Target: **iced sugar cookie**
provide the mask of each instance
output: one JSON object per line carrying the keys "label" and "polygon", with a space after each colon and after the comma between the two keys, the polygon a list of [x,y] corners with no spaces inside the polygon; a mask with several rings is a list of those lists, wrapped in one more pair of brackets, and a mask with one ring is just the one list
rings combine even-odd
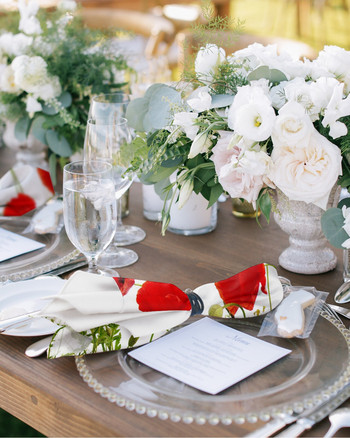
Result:
{"label": "iced sugar cookie", "polygon": [[277,331],[280,336],[288,338],[294,337],[302,334],[304,330],[304,321],[305,323],[304,309],[314,303],[315,297],[313,294],[302,289],[289,294],[281,303],[278,307],[275,314],[275,320],[277,324]]}

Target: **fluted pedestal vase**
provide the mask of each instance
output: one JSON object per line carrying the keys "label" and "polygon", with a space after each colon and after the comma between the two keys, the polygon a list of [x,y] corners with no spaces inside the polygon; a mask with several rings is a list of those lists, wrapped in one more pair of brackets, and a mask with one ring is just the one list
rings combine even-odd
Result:
{"label": "fluted pedestal vase", "polygon": [[5,145],[9,148],[13,149],[16,153],[16,163],[28,164],[37,167],[47,169],[48,167],[48,163],[46,159],[46,154],[47,146],[38,140],[30,133],[25,141],[20,141],[16,138],[15,133],[15,123],[7,121],[3,135],[3,140]]}
{"label": "fluted pedestal vase", "polygon": [[[283,251],[279,257],[279,265],[289,271],[302,274],[318,274],[327,272],[334,269],[337,263],[336,256],[330,247],[321,229],[321,217],[324,211],[313,204],[308,204],[301,201],[291,201],[282,194],[279,194],[277,206],[278,210],[274,215],[275,220],[282,230],[288,234],[290,246]],[[329,206],[336,205],[339,198],[340,191],[334,188],[330,197]]]}

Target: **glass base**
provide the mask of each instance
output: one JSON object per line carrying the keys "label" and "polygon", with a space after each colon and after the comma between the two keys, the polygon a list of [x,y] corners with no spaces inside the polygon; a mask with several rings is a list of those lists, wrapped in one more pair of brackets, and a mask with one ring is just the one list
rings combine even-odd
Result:
{"label": "glass base", "polygon": [[99,265],[103,267],[103,269],[108,268],[120,268],[128,266],[134,264],[138,260],[138,256],[136,252],[132,250],[125,248],[121,248],[114,244],[111,244],[106,250],[106,251],[101,254],[99,258]]}
{"label": "glass base", "polygon": [[118,277],[120,276],[118,272],[117,271],[113,269],[109,269],[108,267],[96,266],[98,267],[91,268],[87,267],[86,269],[82,269],[83,271],[94,274],[112,277]]}
{"label": "glass base", "polygon": [[122,225],[122,227],[118,228],[118,226],[114,238],[114,242],[116,242],[118,246],[126,246],[137,243],[141,242],[146,236],[146,235],[145,231],[138,227],[129,225]]}

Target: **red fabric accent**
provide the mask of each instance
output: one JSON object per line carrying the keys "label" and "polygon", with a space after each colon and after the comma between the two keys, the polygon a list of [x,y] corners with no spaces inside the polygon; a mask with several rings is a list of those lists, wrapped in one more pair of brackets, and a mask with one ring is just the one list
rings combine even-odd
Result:
{"label": "red fabric accent", "polygon": [[36,208],[36,203],[33,198],[25,194],[21,193],[16,197],[11,199],[4,208],[4,216],[20,216]]}
{"label": "red fabric accent", "polygon": [[[225,304],[235,303],[248,310],[253,310],[256,299],[260,287],[263,293],[267,294],[266,285],[265,264],[260,264],[249,268],[227,279],[215,283],[215,285],[218,290],[221,297]],[[238,306],[231,306],[227,308],[233,316],[239,308]]]}
{"label": "red fabric accent", "polygon": [[139,306],[139,310],[144,312],[153,311],[182,310],[191,311],[191,304],[187,295],[180,289],[174,285],[166,283],[163,283],[146,281],[138,291],[136,300]]}
{"label": "red fabric accent", "polygon": [[134,285],[135,281],[134,279],[118,277],[113,277],[117,285],[123,296],[125,296],[133,285]]}
{"label": "red fabric accent", "polygon": [[40,178],[44,186],[53,194],[54,194],[54,188],[52,182],[51,177],[49,172],[43,169],[39,168],[37,168],[37,171]]}

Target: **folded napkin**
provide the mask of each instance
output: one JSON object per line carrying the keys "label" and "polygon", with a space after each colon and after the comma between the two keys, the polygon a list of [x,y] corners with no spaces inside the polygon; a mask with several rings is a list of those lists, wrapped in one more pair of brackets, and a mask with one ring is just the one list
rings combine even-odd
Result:
{"label": "folded napkin", "polygon": [[20,216],[42,205],[54,195],[54,190],[49,172],[43,169],[33,167],[29,165],[22,164],[18,164],[8,171],[0,180],[0,215],[7,216]]}
{"label": "folded napkin", "polygon": [[193,291],[187,289],[187,294],[172,284],[116,277],[106,277],[79,271],[75,272],[65,284],[60,292],[41,312],[40,316],[49,318],[61,326],[53,336],[48,353],[49,358],[71,355],[77,355],[135,347],[151,341],[165,334],[168,330],[185,322],[191,315],[198,314],[227,318],[240,318],[256,316],[267,313],[278,305],[283,297],[283,289],[276,270],[273,266],[263,263],[247,269],[225,280],[200,286]]}

